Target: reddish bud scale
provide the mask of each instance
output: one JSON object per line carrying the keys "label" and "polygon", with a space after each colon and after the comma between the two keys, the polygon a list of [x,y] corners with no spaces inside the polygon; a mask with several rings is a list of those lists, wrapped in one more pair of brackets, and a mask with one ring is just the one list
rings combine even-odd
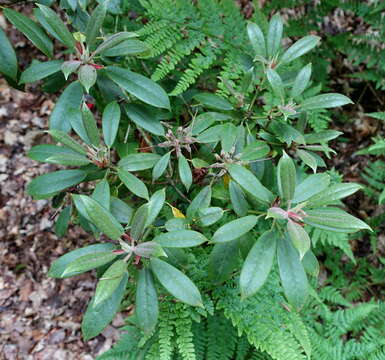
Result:
{"label": "reddish bud scale", "polygon": [[116,254],[123,254],[126,252],[124,250],[119,249],[111,251]]}
{"label": "reddish bud scale", "polygon": [[77,41],[75,45],[80,54],[83,54],[83,50],[81,44],[78,42]]}
{"label": "reddish bud scale", "polygon": [[131,241],[132,239],[130,235],[128,234],[123,234],[122,237],[126,240]]}
{"label": "reddish bud scale", "polygon": [[89,64],[97,70],[104,68],[104,66],[103,65],[91,64]]}
{"label": "reddish bud scale", "polygon": [[297,214],[297,213],[290,211],[286,212],[288,213],[289,218],[297,222],[300,221],[302,222],[302,217]]}

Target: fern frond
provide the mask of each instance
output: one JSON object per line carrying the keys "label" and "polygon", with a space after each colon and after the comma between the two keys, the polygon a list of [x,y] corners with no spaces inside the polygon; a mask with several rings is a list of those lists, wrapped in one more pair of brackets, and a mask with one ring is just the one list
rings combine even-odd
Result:
{"label": "fern frond", "polygon": [[206,329],[205,322],[201,321],[202,322],[195,322],[192,324],[192,328],[194,339],[193,337],[194,342],[194,346],[197,360],[205,360],[206,349],[207,347],[207,342]]}
{"label": "fern frond", "polygon": [[166,314],[164,313],[162,317],[159,321],[159,350],[160,355],[159,360],[171,360],[174,349],[172,340],[174,332],[173,331],[173,323],[168,313]]}
{"label": "fern frond", "polygon": [[188,89],[190,85],[194,84],[199,76],[207,69],[213,64],[216,59],[216,53],[215,49],[208,47],[201,49],[201,53],[196,54],[190,62],[188,68],[184,72],[178,83],[169,95],[175,96],[180,94]]}
{"label": "fern frond", "polygon": [[176,333],[176,341],[179,352],[183,360],[196,360],[195,350],[193,340],[193,335],[191,327],[192,327],[192,322],[191,317],[189,317],[187,313],[185,317],[178,317],[174,322]]}
{"label": "fern frond", "polygon": [[243,336],[239,338],[236,351],[236,356],[235,360],[243,360],[247,359],[247,357],[251,349],[251,345],[250,344],[245,336]]}
{"label": "fern frond", "polygon": [[353,253],[350,246],[349,241],[348,235],[345,233],[339,233],[320,229],[316,228],[313,228],[310,233],[312,241],[313,246],[316,246],[318,242],[324,245],[331,245],[339,248],[354,262],[355,262]]}
{"label": "fern frond", "polygon": [[231,323],[227,319],[222,316],[213,315],[215,316],[209,316],[208,321],[207,333],[208,337],[207,354],[206,360],[217,360],[215,359],[231,360],[233,356],[236,346],[237,338],[238,338],[235,330]]}
{"label": "fern frond", "polygon": [[225,316],[231,320],[233,324],[238,330],[239,334],[245,333],[250,343],[260,351],[268,353],[273,359],[280,360],[305,360],[307,357],[301,344],[293,333],[289,324],[291,321],[290,313],[281,305],[286,302],[281,293],[281,288],[278,280],[278,276],[274,271],[270,275],[263,287],[256,295],[242,301],[239,297],[238,290],[234,285],[225,287],[217,292],[218,303],[218,307],[224,311]]}

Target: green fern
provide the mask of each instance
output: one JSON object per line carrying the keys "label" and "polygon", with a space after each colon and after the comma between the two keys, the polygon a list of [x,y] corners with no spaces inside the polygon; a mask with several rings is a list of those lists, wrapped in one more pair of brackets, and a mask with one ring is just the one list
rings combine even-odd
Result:
{"label": "green fern", "polygon": [[[238,338],[236,331],[229,321],[222,316],[216,315],[208,318],[208,325],[207,329],[208,341],[209,344],[207,350],[207,354],[206,359],[209,360],[223,359],[224,360],[232,360]],[[219,334],[223,334],[222,336]]]}
{"label": "green fern", "polygon": [[174,322],[176,333],[176,342],[179,352],[181,356],[181,359],[186,360],[196,360],[195,349],[193,339],[192,324],[192,320],[188,313],[186,313],[185,316],[176,318]]}
{"label": "green fern", "polygon": [[[240,335],[244,333],[247,337],[250,343],[260,351],[265,352],[271,356],[271,358],[279,360],[303,360],[307,358],[302,342],[298,341],[297,335],[292,332],[297,330],[290,325],[293,319],[285,305],[285,300],[281,292],[277,274],[273,272],[261,290],[253,297],[243,300],[240,299],[237,287],[232,284],[219,289],[216,294],[218,301],[218,308],[223,310],[226,317],[230,319]],[[304,326],[301,326],[301,331],[306,331]],[[300,322],[300,318],[295,320]],[[306,351],[308,347],[306,343]]]}
{"label": "green fern", "polygon": [[324,308],[319,314],[320,318],[318,325],[314,326],[311,332],[311,337],[315,359],[326,360],[332,359],[343,360],[352,360],[375,359],[384,354],[385,348],[385,325],[383,317],[384,303],[379,304],[369,303],[367,304],[361,304],[349,309],[332,312]]}
{"label": "green fern", "polygon": [[[145,41],[152,50],[150,57],[162,55],[161,59],[152,76],[155,81],[163,79],[172,72],[175,74],[175,70],[179,70],[179,77],[175,77],[176,84],[170,95],[178,95],[189,88],[205,70],[215,67],[220,62],[219,69],[224,66],[228,69],[216,71],[221,74],[221,78],[227,78],[231,65],[235,63],[233,56],[225,55],[234,50],[244,50],[244,45],[247,44],[245,29],[246,24],[235,2],[231,0],[200,0],[196,2],[187,2],[183,0],[142,0],[141,4],[145,9],[149,22],[139,31],[140,35],[145,37]],[[222,66],[223,58],[227,59]]]}
{"label": "green fern", "polygon": [[159,333],[158,335],[160,360],[168,360],[172,359],[172,355],[174,350],[174,343],[172,340],[174,334],[173,327],[173,323],[171,320],[172,318],[170,313],[164,312],[162,310],[162,316],[159,322]]}
{"label": "green fern", "polygon": [[340,248],[354,263],[355,261],[354,256],[351,249],[349,242],[349,236],[345,233],[340,233],[314,228],[310,231],[313,246],[317,246],[318,242],[319,243],[325,246],[325,245],[329,245],[334,246]]}

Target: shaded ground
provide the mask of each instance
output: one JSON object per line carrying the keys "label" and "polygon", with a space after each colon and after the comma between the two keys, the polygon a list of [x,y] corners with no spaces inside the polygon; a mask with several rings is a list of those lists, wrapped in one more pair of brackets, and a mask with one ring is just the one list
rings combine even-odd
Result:
{"label": "shaded ground", "polygon": [[[31,146],[43,142],[41,130],[47,129],[47,118],[53,107],[53,101],[48,97],[43,97],[34,88],[28,93],[11,90],[4,80],[0,78],[0,259],[1,263],[0,282],[0,359],[12,360],[37,359],[68,360],[77,359],[92,360],[98,354],[109,348],[117,336],[116,327],[122,324],[122,317],[118,316],[102,335],[86,343],[82,341],[80,331],[81,318],[95,285],[94,277],[89,273],[71,279],[55,280],[46,277],[49,266],[52,261],[67,251],[90,243],[94,240],[79,228],[71,228],[64,239],[58,239],[53,233],[51,218],[55,211],[46,200],[34,201],[25,194],[25,184],[34,177],[53,169],[52,165],[40,164],[27,158],[25,154]],[[338,129],[344,131],[347,141],[335,143],[339,155],[330,164],[343,172],[347,181],[360,181],[360,174],[367,160],[365,157],[353,157],[354,152],[370,143],[371,136],[382,129],[383,124],[363,116],[364,109],[356,105],[347,116],[352,120],[341,125]],[[350,198],[347,204],[361,219],[369,216],[378,208],[368,203],[362,193]],[[19,60],[22,66],[30,62],[32,49],[18,33],[11,32],[11,38],[21,56]],[[241,1],[244,5],[244,14],[249,12],[248,1]],[[0,15],[0,26],[6,24]],[[356,249],[361,251],[362,247],[354,243]]]}
{"label": "shaded ground", "polygon": [[[115,327],[122,325],[122,317],[118,315],[112,326],[108,327],[103,334],[86,343],[82,340],[80,330],[81,317],[94,290],[95,282],[92,274],[88,273],[71,279],[57,280],[47,278],[46,274],[51,263],[59,256],[71,250],[95,241],[80,228],[70,228],[66,237],[59,239],[54,235],[52,217],[55,212],[47,200],[34,201],[25,194],[25,186],[34,177],[52,170],[55,166],[47,164],[40,164],[26,157],[26,152],[34,145],[48,141],[41,132],[48,128],[48,117],[54,105],[49,96],[42,96],[37,88],[28,88],[25,93],[10,88],[0,75],[0,261],[1,265],[0,280],[0,359],[13,360],[76,360],[92,360],[98,354],[108,349],[118,336]],[[43,60],[44,58],[20,33],[12,29],[0,13],[0,26],[6,30],[17,50],[19,63],[22,69],[34,58]],[[24,6],[22,10],[26,13],[30,12],[31,6]]]}
{"label": "shaded ground", "polygon": [[[25,184],[34,177],[48,171],[53,166],[39,164],[27,158],[25,154],[31,146],[42,141],[41,129],[47,129],[47,117],[53,106],[53,102],[35,93],[29,94],[10,89],[4,80],[0,79],[0,221],[0,259],[1,263],[0,286],[0,359],[77,359],[92,360],[96,354],[109,348],[117,333],[113,327],[107,328],[104,334],[108,336],[108,340],[102,335],[86,343],[81,340],[80,327],[82,314],[94,289],[95,281],[90,273],[67,280],[54,280],[46,277],[49,265],[54,259],[71,249],[83,246],[93,240],[79,228],[71,228],[65,239],[58,239],[53,233],[51,217],[54,211],[47,200],[34,201],[25,194]],[[122,320],[118,316],[113,325],[122,325]]]}

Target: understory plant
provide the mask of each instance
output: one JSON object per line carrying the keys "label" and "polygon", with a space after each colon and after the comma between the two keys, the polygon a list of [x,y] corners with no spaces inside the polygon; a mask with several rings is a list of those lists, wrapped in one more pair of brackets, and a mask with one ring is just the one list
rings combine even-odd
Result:
{"label": "understory plant", "polygon": [[[345,235],[370,228],[366,223],[345,211],[341,200],[359,190],[361,185],[338,181],[327,168],[324,159],[335,155],[328,143],[342,134],[334,130],[315,131],[309,124],[310,118],[351,103],[350,99],[339,93],[320,93],[320,87],[312,82],[312,64],[302,60],[318,44],[321,38],[308,34],[286,47],[282,45],[283,21],[279,15],[273,15],[266,27],[250,21],[240,30],[247,41],[232,60],[236,60],[239,78],[232,84],[220,80],[227,88],[216,93],[198,81],[197,86],[187,91],[176,91],[172,81],[159,84],[148,77],[149,68],[160,69],[168,59],[164,57],[157,62],[150,43],[140,40],[139,35],[148,32],[148,26],[136,33],[108,26],[120,15],[115,2],[61,2],[70,26],[50,7],[38,3],[32,19],[11,9],[4,9],[4,16],[47,57],[46,61],[33,61],[23,72],[18,67],[14,50],[4,34],[0,32],[0,70],[9,82],[20,89],[26,84],[42,80],[51,91],[60,91],[46,131],[48,143],[32,147],[27,155],[35,161],[60,165],[60,169],[35,178],[27,186],[27,193],[35,199],[51,199],[57,213],[55,231],[59,237],[65,236],[69,224],[78,225],[91,234],[91,244],[66,253],[53,262],[48,274],[52,278],[67,278],[95,269],[97,277],[95,292],[83,317],[82,332],[85,340],[95,337],[111,322],[117,311],[131,308],[121,341],[100,359],[233,359],[329,359],[318,354],[333,345],[312,340],[323,336],[320,327],[329,322],[332,330],[337,316],[317,292],[318,262],[313,252],[312,238],[315,231]],[[373,304],[355,317],[378,311],[380,305]],[[340,336],[351,329],[347,326],[333,331]],[[379,343],[369,351],[383,351],[383,343]],[[217,34],[208,34],[205,42],[215,41]],[[376,329],[378,317],[372,316],[370,324]],[[228,3],[205,0],[200,5]]]}

